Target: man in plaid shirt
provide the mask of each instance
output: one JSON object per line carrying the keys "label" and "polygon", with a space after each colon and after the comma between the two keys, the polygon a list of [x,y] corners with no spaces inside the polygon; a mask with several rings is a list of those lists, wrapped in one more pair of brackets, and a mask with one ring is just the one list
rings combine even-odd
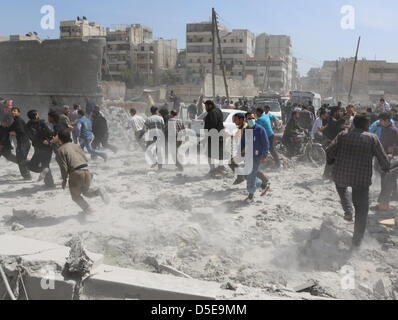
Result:
{"label": "man in plaid shirt", "polygon": [[[334,162],[333,175],[337,190],[341,200],[342,206],[345,212],[345,219],[352,222],[353,216],[353,204],[355,209],[355,221],[353,241],[353,248],[358,249],[362,241],[366,227],[369,208],[369,188],[371,184],[373,171],[372,166],[373,157],[375,156],[380,164],[381,170],[388,172],[390,168],[389,160],[377,136],[368,132],[370,123],[369,118],[365,115],[357,115],[354,120],[354,124],[355,128],[349,132],[345,131],[339,134],[326,150],[329,164]],[[352,187],[352,201],[351,203],[348,187]]]}

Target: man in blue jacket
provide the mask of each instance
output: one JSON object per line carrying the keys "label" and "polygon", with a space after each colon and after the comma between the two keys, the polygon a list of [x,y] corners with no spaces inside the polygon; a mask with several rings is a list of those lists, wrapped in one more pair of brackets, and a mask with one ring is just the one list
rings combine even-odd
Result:
{"label": "man in blue jacket", "polygon": [[78,117],[79,119],[77,123],[77,127],[80,133],[79,136],[79,140],[81,148],[84,149],[85,146],[91,155],[94,159],[97,155],[98,156],[102,157],[106,162],[107,160],[107,154],[98,150],[95,150],[92,146],[93,137],[92,128],[92,124],[90,120],[86,117],[84,111],[80,110],[78,112]]}
{"label": "man in blue jacket", "polygon": [[252,130],[253,136],[253,141],[248,142],[253,144],[253,166],[252,170],[250,174],[246,176],[247,184],[247,188],[249,195],[247,199],[245,199],[245,203],[252,203],[256,189],[261,187],[263,191],[262,194],[263,195],[268,191],[269,187],[268,181],[264,181],[256,177],[261,163],[265,164],[269,149],[269,141],[265,129],[259,125],[256,125],[255,119],[249,119],[247,128],[244,131],[241,142],[241,150],[244,154],[246,147],[246,134],[248,130]]}
{"label": "man in blue jacket", "polygon": [[258,118],[257,120],[257,124],[265,129],[268,138],[269,144],[269,150],[275,162],[275,169],[280,168],[280,161],[279,156],[277,152],[274,147],[274,136],[275,134],[272,127],[272,123],[277,123],[277,118],[269,113],[270,109],[269,105],[264,107],[265,108],[259,107],[257,107],[256,112]]}

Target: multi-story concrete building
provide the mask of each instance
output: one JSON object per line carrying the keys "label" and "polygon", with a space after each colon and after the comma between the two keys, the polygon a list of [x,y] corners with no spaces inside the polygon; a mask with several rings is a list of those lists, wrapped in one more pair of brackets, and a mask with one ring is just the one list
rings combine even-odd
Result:
{"label": "multi-story concrete building", "polygon": [[135,45],[132,54],[132,68],[134,72],[144,74],[149,80],[152,76],[153,79],[158,79],[162,73],[167,70],[173,69],[176,67],[177,59],[177,39],[165,40],[161,38],[149,43],[143,43]]}
{"label": "multi-story concrete building", "polygon": [[286,91],[287,78],[288,68],[286,61],[281,57],[277,57],[259,58],[255,57],[247,59],[245,67],[246,75],[251,74],[254,78],[254,82],[257,87],[262,90],[270,90],[282,92]]}
{"label": "multi-story concrete building", "polygon": [[[221,45],[225,69],[227,78],[240,79],[244,79],[248,74],[253,75],[256,86],[262,89],[264,86],[285,92],[298,87],[297,60],[294,59],[290,36],[277,36],[265,34],[261,34],[256,37],[253,33],[248,30],[242,29],[235,29],[230,31],[225,27],[219,24],[219,29]],[[197,82],[207,74],[212,72],[212,22],[187,23],[187,71],[192,82]],[[216,38],[216,74],[221,75],[220,61],[218,43]]]}
{"label": "multi-story concrete building", "polygon": [[[245,67],[246,59],[254,57],[255,37],[249,30],[237,29],[230,31],[220,23],[218,26],[226,75],[229,78],[241,79],[245,77]],[[200,23],[193,23],[187,24],[187,68],[194,81],[198,81],[207,74],[212,72],[212,22],[202,22]],[[220,66],[219,45],[216,37],[216,74],[222,74]]]}
{"label": "multi-story concrete building", "polygon": [[89,23],[87,19],[83,18],[83,19],[78,18],[78,19],[70,21],[61,21],[60,26],[60,39],[71,38],[87,38],[104,37],[106,36],[106,32],[99,23],[91,22]]}
{"label": "multi-story concrete building", "polygon": [[[351,96],[354,101],[369,102],[375,102],[382,97],[393,100],[398,102],[398,63],[389,63],[385,61],[377,60],[370,60],[362,59],[357,62]],[[354,62],[354,58],[344,58],[337,60],[324,62],[322,68],[311,69],[303,80],[303,88],[306,90],[318,91],[324,97],[332,96],[339,100],[348,101],[348,95],[351,84]]]}
{"label": "multi-story concrete building", "polygon": [[[203,22],[199,23],[189,23],[186,27],[186,62],[188,74],[191,82],[198,82],[205,77],[206,74],[212,72],[212,23],[210,22]],[[224,35],[227,31],[227,29],[219,23],[219,30],[221,35]],[[218,47],[218,43],[216,39],[216,44]]]}
{"label": "multi-story concrete building", "polygon": [[223,58],[225,66],[226,75],[231,78],[237,79],[241,79],[245,77],[245,70],[246,60],[254,57],[255,43],[255,37],[253,33],[248,30],[239,29],[235,29],[227,33],[220,39],[221,41],[223,54]]}
{"label": "multi-story concrete building", "polygon": [[107,44],[105,54],[105,58],[104,75],[113,78],[120,79],[124,70],[132,68],[134,53],[134,45],[149,43],[153,41],[153,32],[151,28],[138,24],[133,24],[126,26],[117,26],[113,28],[109,28],[106,30],[107,36],[106,34]]}
{"label": "multi-story concrete building", "polygon": [[255,53],[255,57],[258,58],[269,58],[267,57],[275,58],[279,57],[285,60],[287,68],[286,76],[284,81],[283,90],[288,91],[292,89],[297,83],[297,71],[295,70],[297,63],[293,59],[293,50],[290,36],[284,35],[269,35],[265,33],[256,36]]}
{"label": "multi-story concrete building", "polygon": [[5,40],[14,41],[30,41],[35,40],[39,41],[43,40],[38,37],[38,36],[31,33],[28,35],[29,34],[23,35],[10,35],[9,39]]}

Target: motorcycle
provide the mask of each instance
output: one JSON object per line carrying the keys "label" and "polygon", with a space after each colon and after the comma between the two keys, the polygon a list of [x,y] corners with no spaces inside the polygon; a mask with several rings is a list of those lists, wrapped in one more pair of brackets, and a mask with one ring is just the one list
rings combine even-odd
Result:
{"label": "motorcycle", "polygon": [[[318,166],[324,166],[326,163],[326,153],[321,143],[315,143],[311,135],[310,131],[304,129],[304,132],[298,135],[293,139],[294,147],[294,155],[300,159],[306,160]],[[278,149],[278,153],[279,152],[287,157],[289,157],[288,147],[282,142],[282,134],[275,134],[275,145]]]}

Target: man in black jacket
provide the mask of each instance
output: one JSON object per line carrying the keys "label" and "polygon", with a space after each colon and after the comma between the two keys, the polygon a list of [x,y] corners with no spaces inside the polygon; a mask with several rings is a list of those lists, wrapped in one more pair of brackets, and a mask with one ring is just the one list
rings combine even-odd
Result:
{"label": "man in black jacket", "polygon": [[9,128],[9,123],[11,119],[8,117],[4,117],[1,122],[0,129],[0,157],[2,156],[6,158],[7,160],[12,162],[14,163],[18,163],[17,160],[16,156],[12,153],[12,147],[10,139],[9,131],[8,126]]}
{"label": "man in black jacket", "polygon": [[114,146],[108,143],[109,133],[108,124],[107,126],[107,121],[104,116],[100,111],[99,107],[97,106],[96,106],[92,113],[92,131],[94,135],[94,139],[92,143],[92,147],[96,150],[101,143],[104,148],[107,148],[111,150],[115,153],[117,152],[117,148]]}
{"label": "man in black jacket", "polygon": [[25,180],[31,180],[32,178],[30,173],[26,165],[27,156],[28,156],[31,145],[28,137],[25,131],[25,121],[20,117],[21,113],[20,109],[14,106],[11,111],[12,116],[14,121],[9,128],[10,136],[16,136],[17,144],[16,155],[19,167],[20,172],[22,176]]}
{"label": "man in black jacket", "polygon": [[287,124],[282,138],[282,143],[287,147],[288,151],[288,155],[290,158],[294,156],[296,152],[296,145],[294,142],[294,140],[303,129],[298,125],[298,120],[301,114],[297,111],[293,111],[292,115]]}
{"label": "man in black jacket", "polygon": [[[324,132],[323,132],[328,141],[327,146],[345,129],[345,121],[343,117],[344,115],[344,109],[336,106],[331,108],[330,116],[328,119]],[[332,177],[333,165],[332,163],[327,163],[324,171],[323,178],[330,181]]]}
{"label": "man in black jacket", "polygon": [[25,127],[26,133],[30,139],[34,148],[34,152],[33,156],[29,162],[27,162],[27,166],[29,170],[36,173],[40,173],[39,180],[40,182],[44,178],[44,182],[47,187],[52,188],[55,186],[54,182],[53,177],[50,170],[50,164],[52,157],[52,153],[53,151],[50,142],[52,139],[54,134],[50,128],[47,125],[44,120],[40,119],[37,110],[30,110],[27,114],[29,120]]}
{"label": "man in black jacket", "polygon": [[223,144],[224,140],[222,136],[218,136],[219,145],[217,150],[216,146],[212,146],[212,142],[214,142],[215,138],[212,139],[211,130],[216,130],[218,133],[224,129],[223,119],[223,115],[221,110],[215,107],[214,101],[209,100],[205,102],[205,106],[207,114],[204,120],[204,129],[207,130],[208,159],[209,159],[210,170],[209,174],[214,174],[217,169],[223,169],[223,165],[216,169],[215,163],[214,165],[214,160],[223,160],[223,149],[224,151]]}

